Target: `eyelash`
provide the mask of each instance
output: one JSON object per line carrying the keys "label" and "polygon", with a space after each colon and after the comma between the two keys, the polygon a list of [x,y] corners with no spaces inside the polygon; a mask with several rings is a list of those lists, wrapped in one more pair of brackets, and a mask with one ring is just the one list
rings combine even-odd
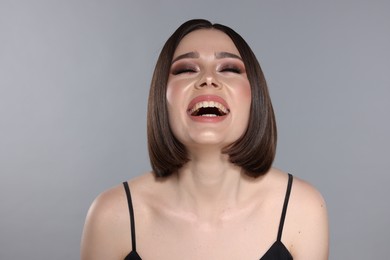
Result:
{"label": "eyelash", "polygon": [[220,72],[230,72],[240,74],[242,73],[242,71],[239,67],[230,65],[223,67],[220,69]]}
{"label": "eyelash", "polygon": [[185,66],[187,67],[181,67],[173,69],[172,72],[173,75],[177,75],[185,73],[193,73],[197,71],[196,69],[192,67],[189,67]]}
{"label": "eyelash", "polygon": [[[177,75],[187,73],[194,73],[198,71],[196,68],[189,66],[185,66],[181,67],[175,68],[171,71],[173,75]],[[233,65],[232,65],[221,66],[223,67],[220,69],[219,68],[219,72],[229,72],[233,73],[240,74],[242,73],[242,69],[237,66]]]}

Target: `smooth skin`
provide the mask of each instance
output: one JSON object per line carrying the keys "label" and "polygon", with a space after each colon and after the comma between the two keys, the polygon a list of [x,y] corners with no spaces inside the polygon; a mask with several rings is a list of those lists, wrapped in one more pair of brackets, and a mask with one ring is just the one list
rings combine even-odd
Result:
{"label": "smooth skin", "polygon": [[[234,141],[244,133],[249,119],[250,97],[250,89],[243,62],[237,57],[222,57],[217,53],[229,53],[240,57],[239,52],[229,37],[222,32],[212,29],[202,29],[190,33],[181,41],[175,53],[167,88],[167,96],[170,125],[174,134],[189,150],[190,161],[176,173],[164,179],[156,179],[151,172],[129,181],[135,213],[137,252],[144,259],[181,259],[199,260],[210,259],[260,259],[276,240],[288,179],[287,174],[274,168],[259,178],[251,178],[246,176],[241,168],[230,163],[227,156],[221,154],[221,148]],[[131,243],[129,214],[125,192],[121,184],[97,196],[93,203],[86,218],[81,247],[81,260],[122,260],[131,250]],[[296,260],[328,260],[328,225],[326,205],[321,195],[313,186],[295,176],[283,231],[282,241]],[[189,103],[194,97],[205,94],[217,95],[225,99],[229,106],[230,112],[224,121],[214,123],[196,122],[189,117],[187,111]],[[178,57],[188,53],[195,53],[181,59],[174,61]]]}

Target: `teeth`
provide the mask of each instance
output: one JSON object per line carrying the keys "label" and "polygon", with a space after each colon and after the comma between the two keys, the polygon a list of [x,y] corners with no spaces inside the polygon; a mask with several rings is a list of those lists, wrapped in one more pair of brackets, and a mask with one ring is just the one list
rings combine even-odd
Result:
{"label": "teeth", "polygon": [[[217,108],[225,114],[227,114],[229,111],[225,106],[218,102],[214,101],[201,101],[203,102],[199,102],[194,105],[193,108],[190,109],[189,112],[191,114],[200,109],[200,108],[215,107]],[[207,114],[202,116],[215,116],[217,115],[212,115]]]}
{"label": "teeth", "polygon": [[205,114],[200,116],[209,117],[217,117],[217,115],[213,114]]}

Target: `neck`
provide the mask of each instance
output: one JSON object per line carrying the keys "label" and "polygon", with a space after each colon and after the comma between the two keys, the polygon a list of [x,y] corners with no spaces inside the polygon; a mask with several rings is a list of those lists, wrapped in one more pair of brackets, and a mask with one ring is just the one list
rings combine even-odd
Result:
{"label": "neck", "polygon": [[221,154],[220,152],[203,151],[195,154],[191,154],[191,160],[177,173],[178,193],[179,202],[183,208],[194,213],[197,217],[210,220],[220,217],[228,210],[236,207],[239,201],[245,193],[244,192],[243,185],[249,180],[242,177],[242,169],[229,162],[228,155]]}

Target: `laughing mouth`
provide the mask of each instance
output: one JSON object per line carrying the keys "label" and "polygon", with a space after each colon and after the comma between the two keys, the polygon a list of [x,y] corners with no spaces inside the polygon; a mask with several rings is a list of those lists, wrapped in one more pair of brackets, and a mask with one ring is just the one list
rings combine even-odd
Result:
{"label": "laughing mouth", "polygon": [[214,117],[223,116],[227,115],[230,111],[230,110],[220,103],[216,101],[204,101],[196,103],[192,108],[191,107],[188,111],[188,112],[191,116],[195,116]]}

